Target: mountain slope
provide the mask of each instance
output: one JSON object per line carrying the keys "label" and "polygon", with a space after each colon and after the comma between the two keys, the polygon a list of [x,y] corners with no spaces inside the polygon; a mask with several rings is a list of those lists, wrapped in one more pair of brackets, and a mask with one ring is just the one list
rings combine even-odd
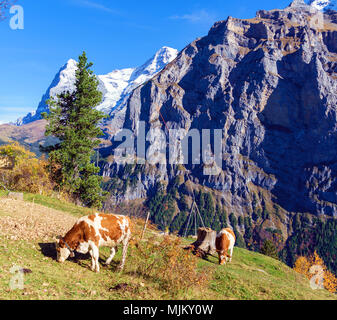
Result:
{"label": "mountain slope", "polygon": [[6,124],[0,125],[0,145],[10,143],[15,141],[26,147],[38,155],[42,155],[39,149],[40,144],[47,146],[56,143],[58,140],[52,137],[45,137],[46,120],[38,120],[37,121],[20,126],[10,125],[12,124]]}
{"label": "mountain slope", "polygon": [[[129,95],[134,88],[142,84],[153,77],[169,63],[176,58],[178,51],[168,47],[163,47],[150,59],[143,65],[137,68],[131,68],[127,69],[115,70],[106,75],[98,75],[97,77],[100,83],[99,88],[103,95],[103,102],[96,108],[112,116],[117,107],[120,111],[124,107],[123,102]],[[76,60],[70,59],[60,70],[43,96],[36,111],[30,113],[26,116],[17,120],[16,125],[26,124],[41,119],[41,113],[49,111],[46,101],[60,93],[66,91],[72,91],[74,87],[76,67]]]}
{"label": "mountain slope", "polygon": [[[216,258],[210,257],[209,261],[200,259],[199,264],[199,271],[212,274],[210,282],[201,288],[192,289],[183,294],[173,295],[155,278],[147,277],[135,272],[137,268],[143,261],[139,251],[131,244],[129,249],[124,272],[116,272],[115,268],[121,257],[119,249],[111,267],[102,266],[101,272],[97,274],[90,270],[90,260],[85,256],[78,255],[76,260],[69,260],[63,264],[55,262],[55,237],[66,232],[80,216],[89,214],[89,210],[62,202],[56,199],[35,195],[25,195],[26,201],[8,199],[0,195],[0,249],[0,262],[2,269],[0,280],[1,299],[77,300],[116,299],[140,299],[144,300],[171,299],[186,299],[255,300],[335,300],[336,296],[324,290],[312,290],[307,279],[278,261],[263,255],[238,248],[234,249],[233,262],[225,266],[218,266]],[[13,275],[10,271],[13,265],[30,270],[32,272],[24,274],[24,290],[10,290],[8,284]],[[156,231],[148,230],[145,235],[144,242],[139,244],[141,249],[146,250],[146,240],[162,242],[162,238]],[[104,261],[109,255],[109,250],[105,248],[100,250],[100,256]],[[143,224],[135,225],[134,234],[140,234]],[[112,289],[121,283],[126,289]],[[149,252],[149,256],[153,257],[155,252]],[[40,204],[49,203],[48,207]],[[49,208],[52,203],[55,208]]]}
{"label": "mountain slope", "polygon": [[[186,130],[219,129],[223,130],[222,153],[222,171],[216,175],[204,175],[203,165],[186,165],[188,171],[184,172],[170,165],[166,154],[167,162],[144,174],[136,184],[134,191],[129,187],[129,198],[144,196],[151,192],[158,181],[171,181],[178,174],[183,176],[183,182],[188,181],[189,172],[194,183],[216,190],[229,212],[234,212],[238,215],[251,215],[254,210],[253,204],[272,212],[276,204],[289,212],[311,213],[318,215],[337,216],[337,108],[337,14],[334,10],[324,13],[322,22],[317,17],[317,12],[301,0],[297,0],[284,10],[259,11],[254,19],[243,20],[230,17],[225,21],[216,22],[207,36],[196,40],[185,48],[174,61],[150,81],[133,91],[127,105],[124,127],[138,134],[139,121],[145,121],[147,131],[152,137],[152,149],[162,150],[156,129],[181,128]],[[121,168],[112,161],[104,164],[103,176],[114,178]],[[178,160],[180,152],[177,146],[170,156]],[[102,152],[106,155],[114,153],[113,147]]]}

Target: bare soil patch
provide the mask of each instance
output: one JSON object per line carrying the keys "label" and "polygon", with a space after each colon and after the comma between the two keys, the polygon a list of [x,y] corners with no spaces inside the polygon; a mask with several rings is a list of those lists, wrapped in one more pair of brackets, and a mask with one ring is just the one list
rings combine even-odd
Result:
{"label": "bare soil patch", "polygon": [[76,221],[78,219],[69,214],[36,204],[13,199],[4,198],[0,200],[0,236],[4,236],[12,240],[54,240],[57,235],[65,235],[67,231],[69,231]]}

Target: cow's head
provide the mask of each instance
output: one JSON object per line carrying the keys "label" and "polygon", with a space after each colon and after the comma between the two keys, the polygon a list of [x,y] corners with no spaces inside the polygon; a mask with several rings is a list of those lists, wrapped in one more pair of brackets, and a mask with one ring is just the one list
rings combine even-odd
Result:
{"label": "cow's head", "polygon": [[227,261],[227,259],[226,255],[224,255],[220,253],[219,254],[219,264],[221,265],[225,265]]}
{"label": "cow's head", "polygon": [[61,236],[58,237],[58,242],[56,242],[57,261],[61,263],[68,259],[69,255],[71,257],[74,257],[74,255],[73,251],[69,250],[70,249],[69,247]]}

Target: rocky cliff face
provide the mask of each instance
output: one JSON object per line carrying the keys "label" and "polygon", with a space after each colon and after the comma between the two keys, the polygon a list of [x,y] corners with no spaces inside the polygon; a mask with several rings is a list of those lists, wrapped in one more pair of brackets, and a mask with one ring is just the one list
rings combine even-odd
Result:
{"label": "rocky cliff face", "polygon": [[[300,0],[296,0],[285,10],[259,11],[254,19],[242,20],[230,17],[226,20],[215,23],[208,35],[191,43],[161,72],[151,80],[133,91],[127,103],[124,126],[137,134],[139,121],[145,121],[147,132],[156,128],[215,129],[223,129],[223,146],[222,171],[216,176],[204,176],[201,165],[186,166],[187,170],[169,165],[159,165],[154,170],[139,175],[133,191],[129,189],[129,197],[144,197],[158,180],[169,180],[179,175],[187,182],[187,172],[191,173],[191,182],[211,188],[218,194],[229,209],[240,214],[253,212],[252,199],[256,197],[260,203],[272,202],[290,212],[306,212],[337,217],[337,12],[331,10],[323,14]],[[104,177],[113,177],[121,169],[111,160],[102,168]],[[110,150],[104,150],[103,154],[109,154]]]}

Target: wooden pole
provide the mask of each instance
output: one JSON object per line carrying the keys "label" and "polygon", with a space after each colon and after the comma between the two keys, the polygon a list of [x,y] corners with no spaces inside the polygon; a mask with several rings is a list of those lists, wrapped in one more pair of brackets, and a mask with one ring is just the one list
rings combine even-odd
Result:
{"label": "wooden pole", "polygon": [[[195,225],[195,236],[197,236],[197,213],[198,212],[194,211]],[[195,201],[194,204],[196,207]]]}
{"label": "wooden pole", "polygon": [[147,228],[148,221],[150,216],[150,210],[147,215],[146,222],[145,222],[141,237],[140,241],[141,240],[142,240],[144,236],[146,228]]}
{"label": "wooden pole", "polygon": [[198,214],[204,228],[205,228],[205,225],[199,210],[197,205],[195,202],[195,206],[197,210]]}

